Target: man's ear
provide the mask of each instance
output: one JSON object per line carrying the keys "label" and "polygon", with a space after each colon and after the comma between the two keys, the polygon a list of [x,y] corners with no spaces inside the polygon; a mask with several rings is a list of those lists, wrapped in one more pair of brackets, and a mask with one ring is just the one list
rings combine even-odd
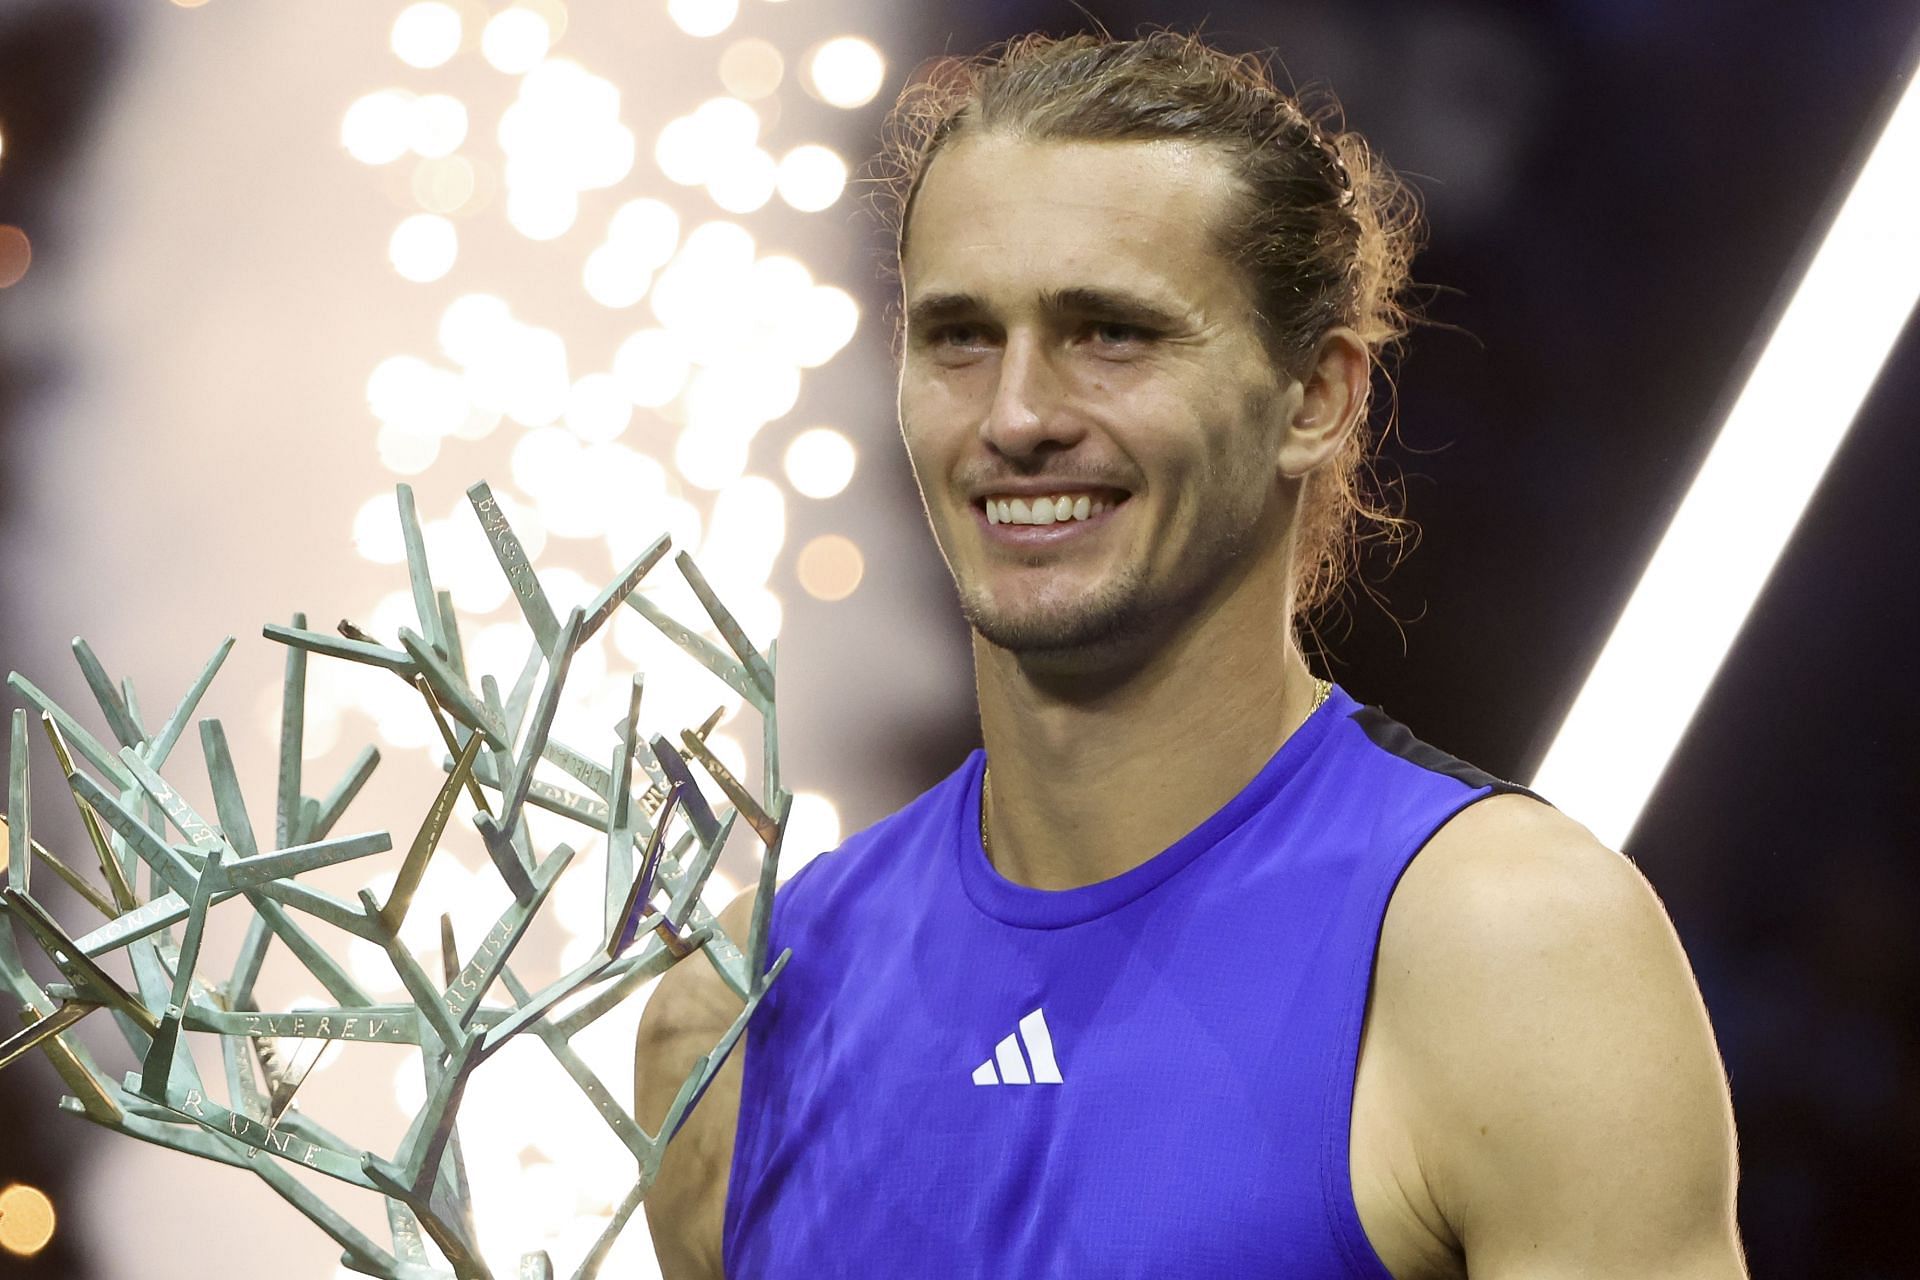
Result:
{"label": "man's ear", "polygon": [[1317,345],[1303,377],[1293,413],[1286,424],[1277,461],[1282,476],[1298,480],[1327,461],[1357,426],[1365,408],[1371,370],[1371,358],[1365,345],[1351,329],[1341,326],[1328,330]]}

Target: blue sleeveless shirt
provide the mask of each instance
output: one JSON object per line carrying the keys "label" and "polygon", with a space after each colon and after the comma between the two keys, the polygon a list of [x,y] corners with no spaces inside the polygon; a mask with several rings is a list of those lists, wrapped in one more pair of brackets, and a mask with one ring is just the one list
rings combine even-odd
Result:
{"label": "blue sleeveless shirt", "polygon": [[1507,785],[1437,751],[1337,687],[1241,792],[1172,847],[1118,877],[1064,892],[1032,889],[1001,878],[984,855],[978,826],[981,753],[911,804],[806,867],[775,896],[770,946],[795,954],[750,1025],[723,1236],[724,1273],[739,1280],[815,1280],[831,1276],[968,1277],[1388,1277],[1359,1224],[1347,1163],[1352,1090],[1376,944],[1389,897],[1411,857],[1459,809]]}

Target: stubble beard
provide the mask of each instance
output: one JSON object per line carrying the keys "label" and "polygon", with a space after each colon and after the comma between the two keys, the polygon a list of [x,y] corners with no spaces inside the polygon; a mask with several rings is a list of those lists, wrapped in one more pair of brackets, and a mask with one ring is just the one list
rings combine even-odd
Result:
{"label": "stubble beard", "polygon": [[1094,658],[1152,645],[1155,637],[1206,607],[1207,598],[1221,588],[1250,557],[1259,537],[1254,527],[1256,512],[1250,509],[1238,518],[1220,512],[1222,518],[1205,521],[1178,559],[1179,577],[1152,581],[1145,565],[1137,561],[1119,568],[1107,579],[1074,598],[1045,597],[1012,607],[993,604],[978,586],[956,581],[962,612],[972,629],[990,644],[1015,654],[1045,660],[1072,659],[1076,654]]}

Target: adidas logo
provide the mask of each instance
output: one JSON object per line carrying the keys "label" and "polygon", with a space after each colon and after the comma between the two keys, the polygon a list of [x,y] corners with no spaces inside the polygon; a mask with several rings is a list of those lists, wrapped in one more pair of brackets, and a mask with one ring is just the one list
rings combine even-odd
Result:
{"label": "adidas logo", "polygon": [[1061,1084],[1063,1079],[1056,1060],[1050,1035],[1042,1010],[1037,1008],[1019,1020],[1017,1031],[998,1042],[993,1057],[973,1069],[972,1080],[975,1085],[994,1085]]}

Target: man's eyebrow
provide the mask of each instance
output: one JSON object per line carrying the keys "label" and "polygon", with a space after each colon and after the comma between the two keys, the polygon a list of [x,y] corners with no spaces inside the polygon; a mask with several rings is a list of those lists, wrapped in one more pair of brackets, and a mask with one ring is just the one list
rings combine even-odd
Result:
{"label": "man's eyebrow", "polygon": [[[1173,329],[1184,323],[1179,312],[1136,294],[1092,286],[1077,286],[1045,291],[1041,296],[1042,309],[1052,316],[1091,317],[1150,328]],[[907,307],[906,320],[909,331],[955,320],[979,318],[988,308],[979,296],[963,292],[939,292],[916,299]]]}
{"label": "man's eyebrow", "polygon": [[981,300],[975,295],[958,292],[944,292],[926,295],[913,301],[908,307],[906,313],[907,328],[911,331],[958,319],[969,319],[979,316],[985,309]]}
{"label": "man's eyebrow", "polygon": [[1107,321],[1132,324],[1146,328],[1173,329],[1182,326],[1183,317],[1173,309],[1136,294],[1095,287],[1083,286],[1049,291],[1042,295],[1042,305],[1050,314],[1096,318]]}

